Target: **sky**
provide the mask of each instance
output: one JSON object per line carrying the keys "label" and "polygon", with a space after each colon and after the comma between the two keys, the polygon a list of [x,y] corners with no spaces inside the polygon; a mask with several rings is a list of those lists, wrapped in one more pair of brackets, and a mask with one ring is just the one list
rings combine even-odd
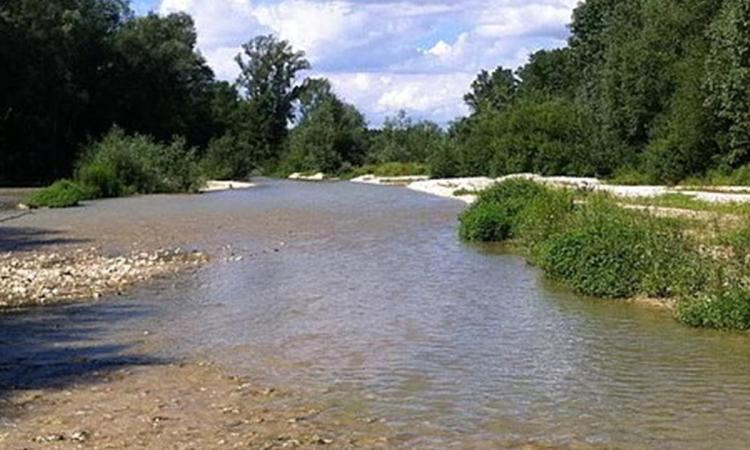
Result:
{"label": "sky", "polygon": [[188,12],[195,20],[199,35],[198,46],[219,79],[234,81],[238,71],[234,58],[240,51],[240,45],[256,35],[272,33],[290,42],[294,48],[305,52],[313,67],[305,76],[322,76],[332,81],[335,91],[345,100],[356,105],[374,126],[403,108],[413,117],[444,124],[468,112],[462,98],[480,69],[492,70],[499,65],[513,69],[523,64],[534,51],[564,46],[568,35],[567,25],[578,0],[212,0],[133,0],[132,5],[139,15],[151,11],[163,14],[180,11]]}

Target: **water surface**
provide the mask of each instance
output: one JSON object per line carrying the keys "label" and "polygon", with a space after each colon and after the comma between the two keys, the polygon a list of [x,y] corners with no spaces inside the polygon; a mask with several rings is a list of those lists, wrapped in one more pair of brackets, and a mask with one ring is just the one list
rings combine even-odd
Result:
{"label": "water surface", "polygon": [[[71,227],[85,215],[103,228],[112,223],[124,226],[158,218],[158,224],[180,222],[193,244],[222,255],[222,260],[194,274],[133,291],[130,295],[100,304],[34,311],[26,321],[61,321],[64,346],[75,347],[76,340],[95,340],[98,345],[143,345],[145,329],[162,344],[147,349],[154,359],[186,356],[210,358],[257,379],[308,390],[335,407],[358,415],[383,417],[403,432],[403,444],[435,448],[491,447],[529,442],[552,445],[585,444],[618,448],[744,448],[750,440],[750,344],[745,335],[691,329],[675,323],[667,313],[633,305],[578,297],[545,281],[539,271],[499,248],[467,246],[456,238],[456,218],[463,204],[396,188],[335,183],[319,184],[266,181],[258,189],[189,197],[146,197],[91,204],[84,211],[53,213],[58,224]],[[94,330],[82,337],[65,335],[67,321],[75,322],[76,315],[83,313]],[[8,332],[0,317],[0,340],[17,345],[26,339],[22,331]],[[112,320],[113,311],[125,310],[125,318]]]}

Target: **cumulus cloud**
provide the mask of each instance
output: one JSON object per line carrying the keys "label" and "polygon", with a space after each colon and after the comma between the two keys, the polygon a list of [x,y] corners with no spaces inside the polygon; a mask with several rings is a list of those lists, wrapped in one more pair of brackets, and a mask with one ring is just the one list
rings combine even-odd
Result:
{"label": "cumulus cloud", "polygon": [[304,50],[313,64],[316,75],[330,78],[339,94],[362,109],[374,125],[380,124],[384,116],[405,109],[416,116],[444,123],[467,112],[461,98],[478,71],[502,65],[513,68],[523,63],[532,51],[564,45],[567,34],[566,25],[578,0],[216,0],[160,0],[159,13],[186,11],[195,18],[199,34],[199,47],[219,78],[234,80],[238,71],[233,59],[243,42],[260,33],[274,33],[287,40],[297,49]]}

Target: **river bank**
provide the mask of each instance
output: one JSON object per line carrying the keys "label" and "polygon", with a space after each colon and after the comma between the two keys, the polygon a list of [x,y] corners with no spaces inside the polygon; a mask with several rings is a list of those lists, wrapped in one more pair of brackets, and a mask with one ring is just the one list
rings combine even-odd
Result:
{"label": "river bank", "polygon": [[342,417],[298,393],[255,384],[244,378],[230,375],[219,367],[204,362],[139,366],[93,374],[78,380],[73,385],[58,389],[31,389],[18,392],[0,400],[0,413],[4,418],[5,426],[0,426],[0,447],[7,449],[105,449],[118,448],[175,449],[210,449],[227,448],[276,449],[287,448],[310,449],[366,449],[389,448],[390,435],[386,425],[375,417]]}
{"label": "river bank", "polygon": [[222,439],[229,448],[342,448],[432,449],[689,448],[740,448],[747,439],[750,352],[744,335],[692,329],[672,321],[670,314],[620,302],[605,302],[578,295],[546,280],[538,269],[496,245],[468,245],[456,237],[456,218],[466,207],[459,202],[396,187],[258,180],[257,188],[202,195],[158,195],[96,201],[79,208],[31,211],[1,225],[4,248],[11,240],[17,252],[61,252],[93,247],[111,256],[179,247],[212,255],[211,262],[172,276],[158,278],[96,301],[27,309],[0,315],[0,434],[3,448],[119,448],[130,436],[139,448],[220,448]]}

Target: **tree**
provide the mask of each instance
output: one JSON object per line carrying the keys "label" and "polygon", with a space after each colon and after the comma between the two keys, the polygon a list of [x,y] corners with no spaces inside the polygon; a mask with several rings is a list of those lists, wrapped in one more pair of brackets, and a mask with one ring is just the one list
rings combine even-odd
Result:
{"label": "tree", "polygon": [[0,100],[0,182],[26,182],[52,179],[70,173],[78,142],[84,140],[89,129],[102,130],[101,119],[91,112],[99,107],[102,78],[99,70],[111,62],[107,37],[131,15],[123,0],[15,0],[0,3]]}
{"label": "tree", "polygon": [[490,74],[486,70],[482,70],[471,86],[471,91],[463,97],[465,101],[475,114],[488,110],[501,111],[511,102],[516,92],[518,85],[518,81],[511,70],[498,67]]}
{"label": "tree", "polygon": [[115,35],[114,42],[117,58],[116,64],[111,70],[111,92],[120,94],[111,98],[117,105],[113,112],[112,120],[128,131],[151,135],[159,140],[168,141],[175,135],[186,136],[190,145],[205,145],[214,133],[211,129],[210,100],[212,93],[213,73],[196,49],[197,36],[193,20],[188,14],[178,13],[162,17],[154,14],[128,21]]}
{"label": "tree", "polygon": [[744,0],[727,0],[722,10],[710,28],[711,49],[707,63],[708,73],[705,85],[709,93],[707,103],[718,119],[722,122],[724,131],[722,141],[723,159],[726,164],[735,167],[750,161],[750,3]]}
{"label": "tree", "polygon": [[245,96],[248,105],[244,108],[245,134],[256,151],[260,163],[277,158],[286,137],[288,122],[293,119],[293,104],[301,92],[301,87],[293,85],[298,72],[311,68],[304,56],[304,52],[294,51],[287,41],[278,39],[272,35],[257,36],[243,46],[243,53],[237,56],[236,60],[241,70],[237,83]]}
{"label": "tree", "polygon": [[429,121],[414,122],[404,111],[400,111],[395,117],[387,117],[381,130],[376,131],[373,138],[370,156],[371,161],[379,163],[396,162],[407,163],[414,162],[425,163],[434,149],[443,143],[444,134],[438,125]]}
{"label": "tree", "polygon": [[308,85],[307,95],[303,95],[304,113],[298,125],[291,131],[283,164],[286,171],[321,171],[327,173],[335,173],[347,166],[354,166],[363,164],[366,150],[366,125],[364,117],[354,106],[344,103],[332,93],[326,80],[316,80]]}
{"label": "tree", "polygon": [[579,82],[579,78],[574,68],[571,49],[567,48],[551,50],[541,50],[531,55],[528,63],[517,71],[517,77],[520,81],[519,88],[522,94],[539,93],[546,95],[565,95],[572,96]]}

